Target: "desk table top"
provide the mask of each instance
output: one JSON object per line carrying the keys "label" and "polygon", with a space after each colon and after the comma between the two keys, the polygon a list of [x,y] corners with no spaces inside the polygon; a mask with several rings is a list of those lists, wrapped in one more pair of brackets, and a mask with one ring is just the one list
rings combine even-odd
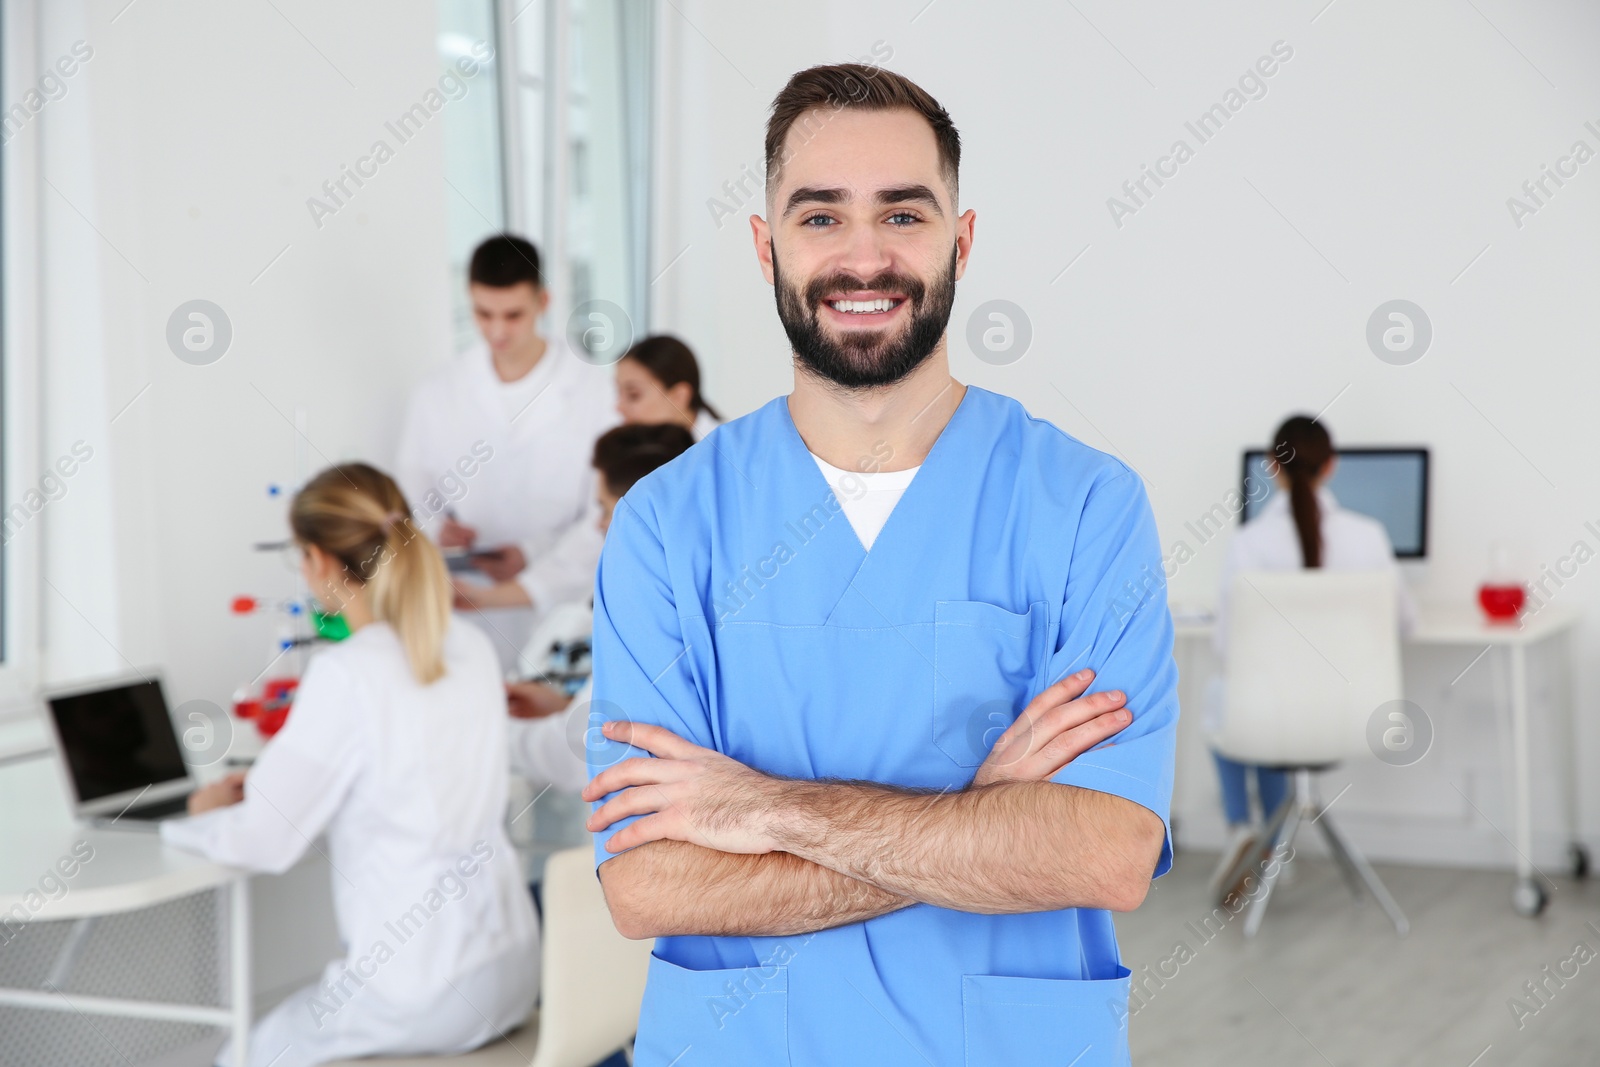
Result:
{"label": "desk table top", "polygon": [[[1581,612],[1572,604],[1549,604],[1510,623],[1490,622],[1477,607],[1420,606],[1417,629],[1403,640],[1408,645],[1532,645],[1573,628],[1581,619]],[[1209,638],[1215,628],[1214,618],[1187,615],[1174,619],[1175,635],[1180,638]]]}

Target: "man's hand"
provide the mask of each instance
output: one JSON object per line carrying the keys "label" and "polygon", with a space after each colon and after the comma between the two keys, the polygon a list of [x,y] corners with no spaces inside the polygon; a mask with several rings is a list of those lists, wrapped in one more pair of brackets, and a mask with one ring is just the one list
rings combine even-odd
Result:
{"label": "man's hand", "polygon": [[568,706],[572,698],[562,690],[547,683],[534,681],[507,684],[508,709],[511,716],[516,718],[531,719],[547,717],[563,710]]}
{"label": "man's hand", "polygon": [[207,811],[236,804],[243,800],[244,792],[245,772],[233,772],[194,791],[187,799],[187,809],[189,814],[194,815]]}
{"label": "man's hand", "polygon": [[437,543],[442,548],[470,548],[476,540],[477,534],[475,529],[460,523],[452,516],[447,516],[439,529]]}
{"label": "man's hand", "polygon": [[1115,690],[1082,696],[1094,678],[1094,671],[1085,668],[1061,680],[1040,693],[999,737],[973,780],[974,787],[1005,781],[1046,781],[1077,757],[1124,729],[1132,720],[1131,712],[1125,709],[1125,694]]}
{"label": "man's hand", "polygon": [[596,833],[631,815],[646,816],[612,835],[606,846],[614,854],[654,840],[678,840],[732,854],[762,854],[776,850],[768,831],[769,822],[789,784],[749,768],[727,756],[685,740],[659,726],[615,720],[602,725],[606,738],[646,750],[657,758],[634,757],[598,773],[581,792],[584,801],[594,802],[618,790],[623,791],[594,812],[585,825]]}
{"label": "man's hand", "polygon": [[481,610],[492,608],[532,606],[532,599],[518,582],[508,581],[489,586],[452,578],[452,585],[454,592],[454,607],[458,610]]}
{"label": "man's hand", "polygon": [[513,545],[508,545],[498,549],[477,554],[470,558],[473,567],[496,582],[508,582],[526,568],[526,559],[520,547]]}

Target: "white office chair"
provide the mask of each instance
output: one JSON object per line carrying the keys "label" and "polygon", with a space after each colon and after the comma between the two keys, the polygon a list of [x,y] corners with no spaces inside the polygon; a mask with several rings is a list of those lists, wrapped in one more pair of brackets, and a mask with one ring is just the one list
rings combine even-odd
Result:
{"label": "white office chair", "polygon": [[589,1067],[626,1046],[636,1030],[653,942],[624,939],[615,929],[594,870],[592,849],[586,846],[553,853],[547,861],[543,882],[542,1002],[522,1027],[472,1052],[455,1056],[363,1059],[338,1062],[325,1067]]}
{"label": "white office chair", "polygon": [[1374,895],[1402,937],[1408,930],[1407,920],[1363,856],[1338,831],[1317,795],[1313,774],[1347,758],[1372,755],[1366,741],[1368,721],[1379,707],[1402,696],[1395,581],[1388,571],[1317,571],[1257,572],[1237,574],[1231,589],[1223,725],[1213,744],[1226,758],[1291,771],[1293,784],[1289,797],[1269,819],[1259,847],[1248,851],[1223,884],[1234,885],[1253,866],[1261,879],[1260,895],[1251,902],[1244,927],[1247,938],[1258,930],[1282,864],[1265,862],[1272,847],[1289,847],[1304,823],[1319,826],[1352,892],[1360,899],[1363,885]]}

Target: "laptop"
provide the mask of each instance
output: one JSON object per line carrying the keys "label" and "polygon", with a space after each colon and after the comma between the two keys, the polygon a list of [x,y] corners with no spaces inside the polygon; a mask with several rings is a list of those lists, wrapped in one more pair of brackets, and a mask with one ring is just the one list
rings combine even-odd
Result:
{"label": "laptop", "polygon": [[185,762],[158,676],[150,674],[48,690],[44,695],[56,750],[76,818],[92,825],[155,831],[160,821],[187,813],[187,797],[199,786]]}

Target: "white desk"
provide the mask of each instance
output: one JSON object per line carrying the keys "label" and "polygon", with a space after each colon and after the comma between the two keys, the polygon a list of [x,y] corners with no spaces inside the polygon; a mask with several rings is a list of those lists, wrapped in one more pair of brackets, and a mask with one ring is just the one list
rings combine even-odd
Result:
{"label": "white desk", "polygon": [[[80,924],[66,941],[43,989],[0,988],[0,1005],[216,1026],[232,1029],[234,1062],[239,1067],[247,1064],[247,1039],[251,1020],[249,890],[249,873],[216,864],[192,854],[164,846],[156,833],[107,829],[20,826],[9,820],[0,822],[0,917],[18,926],[12,907],[22,907],[28,922],[78,920]],[[62,993],[58,989],[72,969],[77,948],[94,917],[146,908],[221,886],[229,886],[230,1006],[223,1007]],[[57,864],[85,845],[93,849],[91,861],[79,864],[72,877],[62,877]],[[40,880],[52,872],[68,887],[64,893],[40,904]]]}
{"label": "white desk", "polygon": [[[1528,917],[1539,914],[1547,902],[1547,892],[1536,879],[1532,858],[1531,776],[1528,739],[1529,691],[1526,660],[1529,647],[1565,635],[1582,619],[1580,613],[1570,605],[1553,603],[1515,623],[1489,623],[1478,610],[1421,607],[1416,631],[1405,640],[1409,646],[1452,646],[1498,652],[1491,658],[1496,674],[1496,699],[1502,701],[1509,718],[1511,745],[1505,756],[1515,807],[1514,847],[1517,877],[1512,897],[1514,910]],[[1578,767],[1574,702],[1577,694],[1571,680],[1573,659],[1568,648],[1566,700],[1562,715],[1566,755],[1563,790],[1571,841],[1570,856],[1574,874],[1587,873],[1590,858],[1577,837],[1579,814],[1577,789]],[[1190,619],[1174,622],[1178,641],[1210,640],[1214,627],[1211,621]],[[1509,679],[1502,677],[1509,666]]]}

